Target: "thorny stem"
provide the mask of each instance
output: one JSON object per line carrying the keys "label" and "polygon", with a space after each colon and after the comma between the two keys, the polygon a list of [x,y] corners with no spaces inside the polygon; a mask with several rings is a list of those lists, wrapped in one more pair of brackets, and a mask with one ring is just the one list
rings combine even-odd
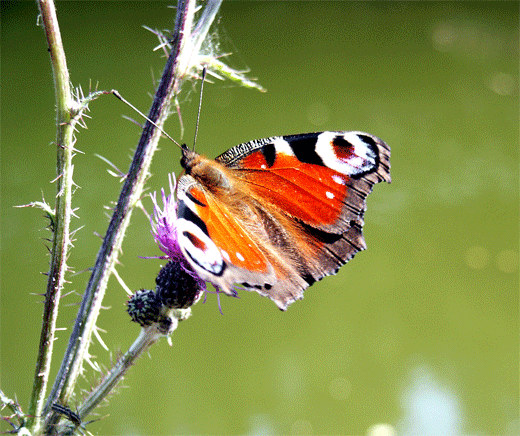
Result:
{"label": "thorny stem", "polygon": [[78,411],[78,414],[82,419],[90,413],[121,379],[136,359],[152,345],[160,339],[163,335],[156,330],[155,325],[151,327],[142,329],[138,337],[126,353],[120,358],[100,384],[87,398],[82,406]]}
{"label": "thorny stem", "polygon": [[[124,376],[128,370],[138,358],[164,335],[159,329],[157,323],[151,326],[142,328],[139,335],[126,353],[121,357],[117,361],[110,371],[96,388],[91,392],[82,405],[76,412],[79,419],[80,424],[88,414],[99,404]],[[55,434],[63,434],[65,430],[57,426],[53,429]],[[172,331],[177,327],[178,321],[174,319],[175,324],[172,329]]]}
{"label": "thorny stem", "polygon": [[[43,404],[49,371],[60,293],[63,286],[67,255],[70,244],[70,222],[72,214],[71,200],[74,145],[74,128],[90,101],[107,92],[103,91],[92,93],[75,101],[72,93],[53,0],[37,0],[48,42],[55,83],[57,104],[57,196],[55,210],[45,207],[52,219],[54,238],[38,360],[29,413],[20,417],[21,432],[52,434],[61,431],[57,425],[61,416],[51,408],[55,403],[68,404],[84,361],[88,356],[88,350],[109,278],[117,262],[123,238],[134,206],[139,202],[149,173],[149,168],[165,121],[169,114],[172,100],[176,98],[185,77],[195,77],[191,70],[205,64],[214,69],[213,57],[200,54],[201,46],[223,0],[207,0],[196,27],[193,26],[196,0],[178,0],[174,34],[168,45],[171,51],[148,118],[152,121],[146,123],[132,162],[85,292],[64,358],[51,393],[44,409]],[[172,310],[169,332],[159,325],[144,329],[127,353],[111,369],[100,384],[92,391],[78,411],[81,418],[87,416],[106,396],[140,355],[161,337],[171,334],[181,320],[185,319],[192,313],[188,310]],[[263,90],[259,85],[248,80],[239,71],[216,68],[223,75],[239,82],[243,85]],[[45,415],[46,420],[43,428],[41,421]]]}
{"label": "thorny stem", "polygon": [[141,332],[129,349],[115,364],[99,385],[95,387],[85,400],[78,410],[78,414],[82,420],[93,410],[122,379],[127,371],[140,356],[152,345],[162,337],[169,335],[177,328],[179,322],[189,317],[191,313],[191,309],[185,309],[175,310],[164,318],[170,322],[165,332],[162,325],[154,324],[149,327],[142,328]]}
{"label": "thorny stem", "polygon": [[18,427],[21,427],[26,419],[26,416],[17,402],[13,400],[6,396],[4,392],[0,389],[0,404],[2,405],[2,409],[5,408],[9,409],[12,413],[12,416],[7,419],[3,418],[9,423],[14,426],[14,423],[12,423],[12,419],[16,418],[17,420]]}
{"label": "thorny stem", "polygon": [[[58,401],[62,404],[67,404],[82,368],[82,362],[88,354],[88,348],[99,312],[109,277],[118,259],[123,237],[130,220],[132,209],[141,197],[153,155],[162,132],[148,121],[145,126],[106,234],[83,298],[79,312],[73,329],[67,350],[46,406],[46,411],[50,410],[51,405]],[[185,43],[185,38],[190,36],[195,8],[195,0],[178,0],[177,13],[171,53],[168,59],[148,117],[161,128],[169,114],[171,102],[181,85],[178,75],[179,62]],[[46,422],[46,432],[52,433],[59,418],[56,413],[51,413]]]}
{"label": "thorny stem", "polygon": [[51,256],[45,300],[39,348],[32,391],[28,413],[27,427],[34,430],[39,427],[49,375],[60,296],[64,281],[64,276],[67,269],[66,261],[68,250],[70,246],[70,224],[72,213],[71,203],[73,180],[73,167],[72,162],[74,142],[72,112],[73,99],[70,87],[68,70],[53,0],[39,0],[38,5],[47,39],[54,79],[57,113],[56,121],[57,125],[57,177],[56,182],[57,188]]}

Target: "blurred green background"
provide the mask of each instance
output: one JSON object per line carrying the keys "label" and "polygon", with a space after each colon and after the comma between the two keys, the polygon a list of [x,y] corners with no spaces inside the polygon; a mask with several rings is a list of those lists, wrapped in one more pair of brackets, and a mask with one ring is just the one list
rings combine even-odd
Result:
{"label": "blurred green background", "polygon": [[[223,317],[213,294],[193,308],[193,316],[174,333],[172,348],[163,340],[135,365],[108,405],[97,410],[103,418],[87,427],[95,434],[382,434],[519,434],[518,225],[519,221],[518,2],[236,2],[222,5],[214,42],[222,53],[234,52],[227,62],[238,68],[247,68],[269,92],[264,94],[221,81],[205,87],[197,150],[213,157],[239,142],[268,136],[324,130],[363,130],[382,137],[392,148],[392,185],[378,185],[368,201],[365,231],[368,248],[334,276],[306,290],[305,298],[282,314],[270,300],[242,291],[240,300],[222,298]],[[32,382],[42,311],[41,298],[48,266],[46,221],[39,210],[13,208],[45,197],[51,204],[55,195],[54,96],[48,52],[34,2],[2,2],[1,51],[1,228],[1,388],[26,409]],[[171,29],[175,12],[162,2],[58,2],[58,14],[73,85],[117,90],[146,113],[164,61],[154,35],[141,27]],[[139,116],[109,95],[93,103],[87,130],[80,130],[76,147],[84,153],[76,156],[74,206],[79,208],[73,225],[80,229],[69,261],[76,271],[63,299],[59,326],[70,330],[89,273],[101,241],[94,233],[104,234],[108,222],[103,207],[117,198],[120,187],[96,152],[126,171],[140,130],[120,115]],[[127,236],[119,272],[131,289],[152,287],[162,261],[138,257],[158,255],[146,216],[137,211]],[[140,330],[125,315],[126,293],[112,277],[99,323],[111,354],[95,343],[91,351],[102,365],[130,345]],[[180,170],[178,149],[164,139],[153,164],[149,192],[167,185],[167,173]],[[186,135],[180,139],[177,119],[173,116],[166,129],[180,141],[192,142],[198,95],[195,87],[181,103]],[[69,336],[64,330],[56,343],[54,376]],[[81,388],[88,389],[99,376],[88,367]],[[80,404],[80,394],[70,407]]]}

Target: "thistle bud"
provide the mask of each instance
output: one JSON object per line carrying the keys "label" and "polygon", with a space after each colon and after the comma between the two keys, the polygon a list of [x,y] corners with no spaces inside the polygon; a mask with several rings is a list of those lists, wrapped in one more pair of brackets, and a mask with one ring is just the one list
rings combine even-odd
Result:
{"label": "thistle bud", "polygon": [[153,290],[147,290],[143,289],[138,291],[131,296],[127,303],[127,310],[133,322],[139,323],[143,327],[149,326],[158,320],[161,306],[161,303]]}

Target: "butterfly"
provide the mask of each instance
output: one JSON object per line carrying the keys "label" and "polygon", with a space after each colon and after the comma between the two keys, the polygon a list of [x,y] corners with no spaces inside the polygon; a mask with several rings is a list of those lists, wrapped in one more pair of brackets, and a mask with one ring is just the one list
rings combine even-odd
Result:
{"label": "butterfly", "polygon": [[380,139],[367,133],[339,131],[280,136],[255,140],[235,146],[213,160],[206,158],[183,145],[181,164],[186,173],[178,180],[177,195],[177,238],[182,253],[198,276],[229,295],[236,295],[235,287],[254,291],[273,300],[281,310],[286,310],[289,304],[303,297],[303,291],[317,281],[334,274],[358,252],[366,248],[362,230],[367,197],[376,183],[383,181],[390,182],[390,147]]}

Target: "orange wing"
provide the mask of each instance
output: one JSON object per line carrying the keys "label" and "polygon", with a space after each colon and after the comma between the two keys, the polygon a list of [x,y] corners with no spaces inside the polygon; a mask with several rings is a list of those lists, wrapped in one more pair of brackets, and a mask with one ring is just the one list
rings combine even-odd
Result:
{"label": "orange wing", "polygon": [[[285,309],[288,303],[300,297],[300,289],[307,286],[289,261],[285,266],[282,254],[275,249],[269,241],[270,236],[262,221],[249,209],[249,205],[244,205],[243,213],[238,214],[189,175],[180,177],[178,191],[178,212],[177,229],[179,244],[184,255],[199,276],[230,295],[234,295],[236,286],[256,291],[262,295],[271,297],[281,309]],[[294,284],[280,289],[275,289],[282,276],[295,276]]]}
{"label": "orange wing", "polygon": [[382,140],[371,135],[355,132],[325,132],[270,138],[239,145],[220,156],[217,160],[236,170],[237,177],[248,184],[259,200],[266,202],[304,224],[330,233],[343,233],[349,229],[353,220],[363,225],[362,217],[366,208],[365,200],[375,183],[382,181],[390,182],[390,149]]}

